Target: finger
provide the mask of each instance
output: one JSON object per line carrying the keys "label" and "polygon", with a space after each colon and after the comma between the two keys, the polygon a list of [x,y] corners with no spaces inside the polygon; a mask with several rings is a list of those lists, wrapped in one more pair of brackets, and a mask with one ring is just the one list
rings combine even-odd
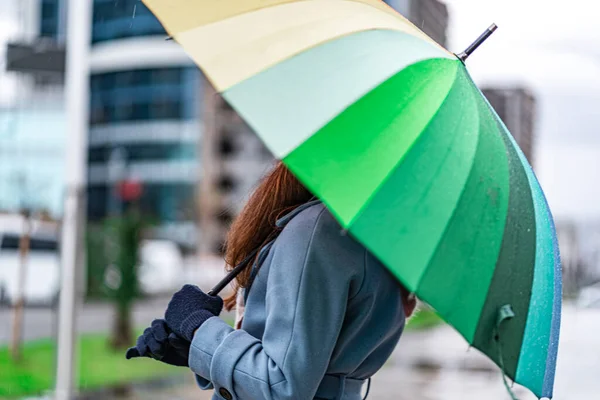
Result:
{"label": "finger", "polygon": [[165,341],[166,341],[168,337],[168,328],[165,321],[161,319],[155,319],[151,325],[153,338],[160,342]]}
{"label": "finger", "polygon": [[160,358],[164,356],[166,346],[166,342],[157,341],[154,337],[153,338],[152,336],[148,338],[146,342],[150,353],[153,358]]}
{"label": "finger", "polygon": [[187,352],[189,350],[190,344],[187,340],[181,338],[174,333],[171,333],[168,338],[168,341],[171,346],[175,349],[181,351],[185,351]]}
{"label": "finger", "polygon": [[137,348],[138,347],[130,347],[126,352],[126,359],[141,357],[141,355]]}
{"label": "finger", "polygon": [[146,335],[142,335],[140,336],[139,336],[136,343],[136,347],[141,357],[142,357],[146,356],[148,352],[148,348],[146,339]]}

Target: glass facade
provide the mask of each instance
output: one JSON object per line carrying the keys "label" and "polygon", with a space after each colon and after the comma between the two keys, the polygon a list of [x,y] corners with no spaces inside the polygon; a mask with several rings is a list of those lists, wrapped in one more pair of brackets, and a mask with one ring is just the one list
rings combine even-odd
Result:
{"label": "glass facade", "polygon": [[46,210],[54,217],[60,217],[63,209],[65,175],[64,170],[66,117],[63,109],[47,109],[36,106],[35,102],[27,108],[20,108],[16,110],[0,110],[0,211],[15,212],[24,207],[39,211]]}
{"label": "glass facade", "polygon": [[[194,169],[197,163],[197,140],[183,135],[181,130],[200,118],[201,106],[201,75],[198,68],[185,65],[147,68],[142,64],[137,67],[121,71],[116,65],[115,71],[92,74],[90,78],[90,132],[105,138],[100,141],[91,141],[88,150],[88,163],[91,171],[109,171],[111,156],[116,148],[122,149],[125,158],[121,167],[147,177],[149,181],[142,180],[143,191],[140,204],[146,216],[160,225],[194,220],[195,178],[184,173],[154,174],[155,168],[163,168],[168,171],[171,166],[187,166],[182,170]],[[159,36],[158,41],[167,35],[161,25],[141,0],[93,0],[92,45],[108,46],[110,41],[146,36]],[[108,172],[91,175],[88,185],[88,219],[98,221],[120,208],[115,197],[115,187],[110,182]],[[153,136],[150,132],[160,130],[160,137]],[[100,132],[111,132],[106,137]],[[135,134],[125,135],[124,130]]]}
{"label": "glass facade", "polygon": [[92,42],[95,43],[112,40],[138,36],[157,35],[167,35],[159,22],[143,3],[139,0],[94,0]]}
{"label": "glass facade", "polygon": [[40,23],[40,36],[43,37],[57,38],[59,31],[59,25],[61,5],[61,0],[41,0]]}
{"label": "glass facade", "polygon": [[133,121],[175,119],[180,120],[197,118],[199,107],[197,102],[198,96],[200,72],[196,67],[170,67],[172,68],[142,69],[99,74],[91,76],[91,100],[90,121],[92,126]]}
{"label": "glass facade", "polygon": [[[195,212],[194,199],[195,190],[194,185],[183,183],[163,183],[157,184],[143,184],[143,192],[140,202],[141,209],[148,218],[162,223],[193,221]],[[99,220],[107,216],[110,202],[110,198],[113,194],[113,190],[107,185],[97,185],[88,188],[88,218],[91,220]]]}
{"label": "glass facade", "polygon": [[[163,137],[159,140],[155,140],[150,136],[141,136],[132,141],[91,145],[88,150],[88,162],[90,166],[103,166],[108,167],[113,151],[118,148],[123,150],[125,165],[144,165],[188,162],[194,166],[197,161],[197,142],[181,139],[178,126],[183,128],[183,123],[199,119],[200,107],[200,72],[196,67],[178,66],[177,67],[147,68],[110,72],[92,75],[90,79],[91,98],[90,123],[92,132],[97,128],[117,127],[121,124],[136,129],[148,129],[148,123],[162,123],[168,121],[173,130],[173,139]],[[195,183],[186,181],[189,177],[170,177],[167,181],[142,182],[143,192],[140,204],[146,216],[160,224],[193,220]],[[88,219],[99,220],[109,215],[109,208],[115,205],[114,188],[107,183],[97,181],[88,185]]]}
{"label": "glass facade", "polygon": [[[196,160],[196,147],[188,143],[176,143],[151,143],[122,145],[118,148],[124,150],[127,162],[148,161],[163,161],[167,160],[171,161]],[[109,162],[112,153],[115,148],[112,146],[101,146],[89,149],[88,154],[88,162],[93,163],[105,163]]]}

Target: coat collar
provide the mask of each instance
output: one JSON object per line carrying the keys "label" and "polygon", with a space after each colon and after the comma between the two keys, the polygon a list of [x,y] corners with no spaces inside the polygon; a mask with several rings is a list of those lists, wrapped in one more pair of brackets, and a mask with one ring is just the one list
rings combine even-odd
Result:
{"label": "coat collar", "polygon": [[276,227],[282,228],[286,226],[289,221],[301,212],[306,209],[322,202],[318,199],[314,199],[297,207],[293,210],[276,221]]}

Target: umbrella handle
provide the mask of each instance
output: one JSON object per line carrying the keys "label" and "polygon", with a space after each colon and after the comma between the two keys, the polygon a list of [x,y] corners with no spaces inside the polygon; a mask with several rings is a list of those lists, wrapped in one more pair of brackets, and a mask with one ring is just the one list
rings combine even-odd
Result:
{"label": "umbrella handle", "polygon": [[211,296],[216,296],[234,279],[244,270],[250,265],[250,261],[257,255],[258,249],[257,249],[252,252],[243,260],[227,274],[224,278],[215,285],[207,294]]}

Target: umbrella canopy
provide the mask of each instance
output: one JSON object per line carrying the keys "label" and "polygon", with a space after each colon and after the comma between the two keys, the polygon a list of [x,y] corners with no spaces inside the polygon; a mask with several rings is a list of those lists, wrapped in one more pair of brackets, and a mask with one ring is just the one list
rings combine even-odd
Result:
{"label": "umbrella canopy", "polygon": [[377,256],[402,283],[430,305],[472,344],[501,366],[507,375],[543,398],[552,396],[560,320],[561,294],[561,272],[553,220],[538,181],[519,147],[469,76],[460,58],[444,49],[383,2],[376,0],[144,0],[173,38],[183,46],[219,92],[240,113],[270,149],[327,206],[345,229]]}

